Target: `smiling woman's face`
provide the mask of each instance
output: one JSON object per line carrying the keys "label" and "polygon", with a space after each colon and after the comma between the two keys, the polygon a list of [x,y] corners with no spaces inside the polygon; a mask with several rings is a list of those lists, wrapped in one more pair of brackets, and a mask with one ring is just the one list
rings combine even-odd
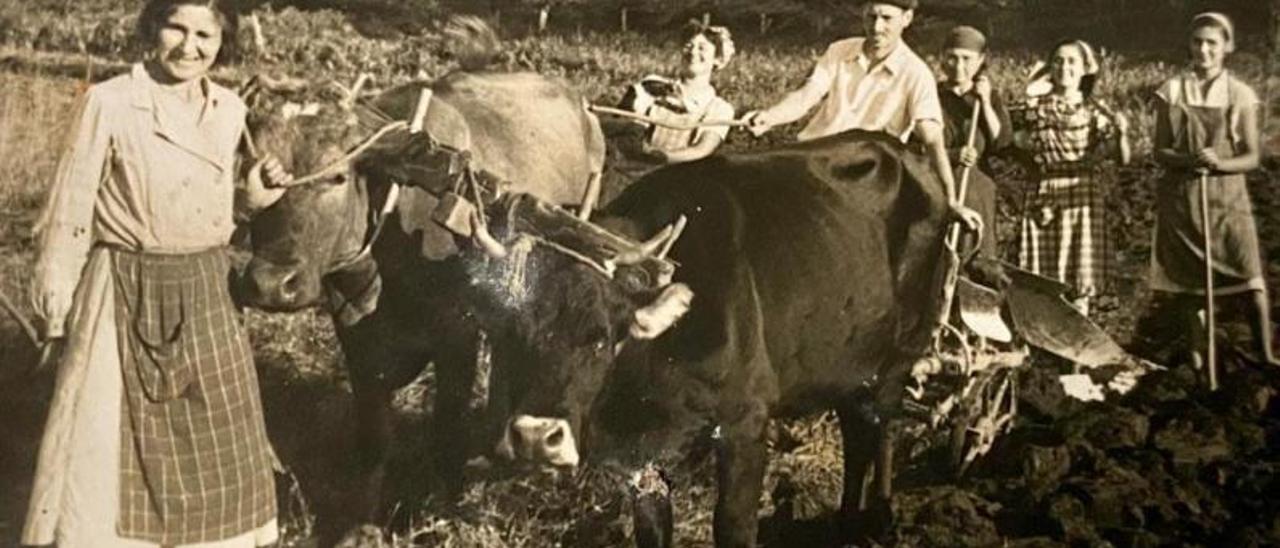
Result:
{"label": "smiling woman's face", "polygon": [[1052,80],[1056,87],[1067,90],[1078,90],[1086,71],[1086,63],[1084,55],[1079,47],[1071,44],[1064,44],[1057,49],[1050,63]]}
{"label": "smiling woman's face", "polygon": [[717,55],[716,47],[704,34],[699,34],[692,37],[683,47],[681,57],[685,74],[689,76],[694,76],[711,73],[716,67]]}
{"label": "smiling woman's face", "polygon": [[197,5],[179,5],[158,29],[153,53],[156,64],[170,77],[177,82],[188,81],[206,75],[214,63],[222,44],[222,24],[217,14],[209,7]]}
{"label": "smiling woman's face", "polygon": [[1227,54],[1232,51],[1232,44],[1227,38],[1227,32],[1219,27],[1206,25],[1195,29],[1192,33],[1190,41],[1190,50],[1194,67],[1202,71],[1211,72],[1219,70],[1223,67]]}

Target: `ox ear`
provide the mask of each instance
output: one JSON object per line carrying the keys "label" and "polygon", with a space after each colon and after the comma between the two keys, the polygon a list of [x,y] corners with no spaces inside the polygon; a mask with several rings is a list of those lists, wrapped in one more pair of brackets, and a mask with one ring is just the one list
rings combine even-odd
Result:
{"label": "ox ear", "polygon": [[656,299],[647,306],[636,311],[629,330],[632,337],[638,339],[647,340],[656,338],[666,331],[688,312],[693,296],[692,290],[686,285],[682,283],[676,283],[666,287]]}

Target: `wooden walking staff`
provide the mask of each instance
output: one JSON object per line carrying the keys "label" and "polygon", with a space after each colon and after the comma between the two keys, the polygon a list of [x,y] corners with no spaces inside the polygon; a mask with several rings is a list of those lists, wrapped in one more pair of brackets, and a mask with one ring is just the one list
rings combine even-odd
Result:
{"label": "wooden walking staff", "polygon": [[[971,115],[971,124],[967,138],[966,147],[971,148],[975,147],[981,113],[981,100],[976,100]],[[971,174],[972,166],[962,166],[958,183],[957,196],[958,203],[964,204],[967,195],[968,185]],[[952,225],[948,243],[953,249],[957,246],[961,228],[957,225]]]}
{"label": "wooden walking staff", "polygon": [[[958,258],[953,256],[957,251],[961,229],[958,223],[954,223],[950,228],[945,241],[946,247],[949,251],[945,256],[948,263],[943,284],[942,306],[937,311],[936,325],[940,327],[948,324],[954,299],[956,285],[958,280],[960,263]],[[971,124],[967,138],[966,147],[971,148],[975,146],[978,127],[981,121],[979,117],[981,113],[981,101],[977,100],[974,105],[971,120]],[[967,189],[972,166],[962,166],[960,173],[960,178],[957,199],[959,203],[963,204],[967,194]]]}
{"label": "wooden walking staff", "polygon": [[1205,363],[1207,370],[1210,390],[1215,392],[1218,387],[1217,376],[1216,334],[1212,247],[1208,193],[1208,170],[1200,169],[1199,174],[1202,230],[1203,234],[1203,246],[1205,270],[1205,301],[1206,357]]}

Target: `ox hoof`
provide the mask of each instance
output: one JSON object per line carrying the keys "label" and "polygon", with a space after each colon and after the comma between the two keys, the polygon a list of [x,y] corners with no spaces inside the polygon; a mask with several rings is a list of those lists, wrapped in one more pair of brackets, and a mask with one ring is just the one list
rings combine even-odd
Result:
{"label": "ox hoof", "polygon": [[350,531],[341,538],[337,544],[335,544],[335,548],[389,548],[391,545],[384,540],[384,536],[382,531],[379,527],[369,524],[363,524]]}
{"label": "ox hoof", "polygon": [[629,482],[630,491],[632,499],[632,514],[635,545],[639,548],[667,548],[673,546],[673,513],[670,483],[661,469],[650,463],[643,469],[636,472]]}
{"label": "ox hoof", "polygon": [[868,507],[862,510],[854,512],[852,516],[846,516],[841,519],[839,525],[839,535],[842,542],[861,546],[871,542],[878,543],[887,537],[894,527],[894,516],[890,501],[880,500],[868,501]]}

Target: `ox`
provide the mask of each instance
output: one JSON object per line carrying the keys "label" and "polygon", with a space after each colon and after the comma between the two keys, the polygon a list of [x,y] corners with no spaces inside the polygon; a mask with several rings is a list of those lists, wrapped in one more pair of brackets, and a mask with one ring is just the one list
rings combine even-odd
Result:
{"label": "ox", "polygon": [[[684,215],[689,225],[670,253],[679,266],[674,281],[659,297],[668,301],[656,332],[687,311],[666,333],[651,341],[634,341],[634,321],[650,316],[649,302],[621,292],[617,281],[605,279],[575,262],[546,256],[529,280],[535,312],[503,315],[500,307],[480,315],[519,363],[505,365],[525,376],[497,452],[509,458],[551,464],[575,464],[579,455],[626,454],[635,462],[666,459],[681,454],[709,431],[716,447],[718,490],[713,532],[718,547],[755,546],[758,508],[766,465],[767,419],[835,410],[840,420],[844,453],[842,525],[887,510],[893,445],[886,426],[898,407],[909,365],[927,351],[940,301],[940,257],[947,220],[944,189],[921,156],[878,134],[854,132],[750,154],[717,157],[660,169],[639,180],[603,211],[597,222],[621,234],[646,235]],[[877,496],[869,509],[863,501],[863,478],[877,461]]]}
{"label": "ox", "polygon": [[[410,382],[430,361],[436,365],[435,438],[449,441],[438,444],[437,471],[446,492],[457,492],[468,450],[464,434],[468,430],[461,419],[468,414],[477,366],[477,329],[464,298],[470,279],[464,241],[432,219],[442,194],[457,182],[455,162],[461,157],[494,177],[516,182],[490,191],[527,193],[556,204],[577,204],[603,163],[604,144],[597,120],[585,111],[582,99],[559,81],[528,73],[456,72],[433,83],[421,134],[436,144],[467,152],[426,159],[410,173],[392,155],[430,152],[401,149],[369,153],[327,179],[289,189],[280,201],[254,218],[250,226],[253,256],[237,286],[243,303],[270,311],[290,311],[324,305],[333,315],[355,399],[360,482],[352,515],[372,520],[380,507],[391,435],[389,392]],[[290,117],[266,103],[250,104],[266,115],[250,119],[257,147],[278,156],[286,167],[299,176],[323,170],[373,131],[350,111],[327,104],[314,113],[294,106]],[[421,102],[423,84],[414,83],[384,92],[361,106],[391,120],[410,120]],[[371,221],[390,199],[392,178],[406,184],[388,215]],[[399,132],[387,138],[412,145],[424,143]],[[489,429],[495,440],[502,423],[497,420]],[[278,95],[264,94],[264,101],[278,101]]]}

